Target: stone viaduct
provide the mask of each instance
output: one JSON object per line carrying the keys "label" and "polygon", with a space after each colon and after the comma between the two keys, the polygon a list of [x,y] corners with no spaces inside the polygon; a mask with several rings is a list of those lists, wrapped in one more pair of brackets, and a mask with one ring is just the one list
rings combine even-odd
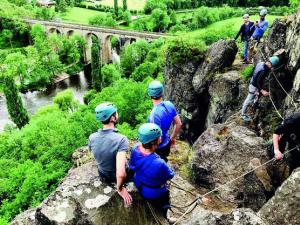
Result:
{"label": "stone viaduct", "polygon": [[85,38],[87,45],[85,49],[85,63],[89,63],[91,60],[91,56],[92,36],[94,36],[98,39],[101,46],[102,54],[102,60],[104,64],[111,62],[112,58],[112,54],[111,43],[110,41],[112,36],[116,37],[121,45],[125,45],[139,39],[144,39],[148,41],[152,41],[159,38],[164,37],[168,37],[169,35],[158,33],[141,32],[125,30],[121,29],[100,27],[85,25],[69,23],[65,23],[53,21],[49,21],[37,20],[26,19],[25,22],[31,26],[35,24],[40,24],[44,26],[47,34],[55,33],[61,35],[65,35],[68,37],[74,34],[78,34]]}

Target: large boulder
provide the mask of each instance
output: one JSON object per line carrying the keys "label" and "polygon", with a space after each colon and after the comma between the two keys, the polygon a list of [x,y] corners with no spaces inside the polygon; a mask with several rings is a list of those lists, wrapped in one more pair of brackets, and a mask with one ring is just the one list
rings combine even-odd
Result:
{"label": "large boulder", "polygon": [[[174,64],[171,59],[172,57],[169,52],[167,55],[164,80],[165,80],[165,98],[173,102],[176,106],[178,113],[180,114],[183,121],[183,130],[182,137],[190,140],[194,140],[203,132],[204,122],[206,118],[207,110],[205,106],[208,105],[209,98],[207,94],[199,95],[194,91],[192,83],[193,77],[196,71],[201,63],[204,59],[204,54],[199,52],[193,59],[181,64]],[[202,104],[204,107],[202,108],[198,107]]]}
{"label": "large boulder", "polygon": [[300,216],[299,218],[300,210],[300,169],[296,169],[292,174],[277,190],[273,198],[270,199],[262,208],[259,212],[259,216],[265,220],[269,224],[275,225],[292,224],[297,225],[295,224],[300,224]]}
{"label": "large boulder", "polygon": [[224,123],[228,118],[230,116],[239,110],[244,100],[247,93],[247,86],[246,82],[242,79],[240,73],[235,70],[224,73],[217,75],[215,79],[212,82],[209,88],[210,100],[209,107],[209,111],[207,116],[206,127],[208,127],[213,124],[218,123]]}
{"label": "large boulder", "polygon": [[[209,189],[213,189],[222,185],[242,175],[248,171],[259,166],[268,160],[267,153],[265,149],[265,142],[262,138],[258,137],[251,131],[245,127],[239,126],[234,122],[229,124],[215,124],[208,128],[199,138],[193,146],[193,151],[191,167],[195,183]],[[234,203],[236,206],[249,208],[258,211],[268,199],[268,194],[272,192],[271,180],[267,169],[264,165],[260,169],[246,175],[226,186],[224,186],[218,190],[219,196],[222,200]]]}
{"label": "large boulder", "polygon": [[224,213],[205,210],[200,211],[202,212],[193,213],[190,218],[182,223],[182,224],[189,225],[267,225],[264,221],[255,214],[251,209],[243,208],[242,209],[238,209],[234,210],[230,213]]}
{"label": "large boulder", "polygon": [[108,186],[100,181],[98,175],[97,168],[94,162],[90,162],[74,169],[71,169],[57,189],[35,209],[31,209],[16,217],[11,224],[16,225],[26,224],[31,225],[47,225],[51,224],[60,225],[107,225],[111,224],[118,225],[129,225],[136,224],[155,225],[156,223],[152,216],[146,203],[140,196],[131,183],[128,187],[134,199],[133,205],[129,208],[125,208],[122,200],[115,191],[113,187]]}
{"label": "large boulder", "polygon": [[200,94],[206,91],[209,85],[213,79],[215,74],[222,72],[227,67],[231,66],[235,59],[238,49],[236,43],[231,41],[220,40],[212,45],[209,49],[206,55],[205,60],[200,66],[196,72],[193,78],[193,86],[196,92]]}
{"label": "large boulder", "polygon": [[206,121],[210,97],[209,92],[209,84],[213,81],[216,74],[224,72],[224,69],[232,65],[238,49],[234,42],[221,40],[212,45],[207,51],[206,53],[199,52],[188,61],[184,58],[176,64],[172,63],[172,56],[169,52],[167,56],[165,72],[165,84],[166,88],[165,93],[166,98],[174,103],[183,120],[183,130],[182,137],[191,141],[192,142],[196,140],[204,130]]}

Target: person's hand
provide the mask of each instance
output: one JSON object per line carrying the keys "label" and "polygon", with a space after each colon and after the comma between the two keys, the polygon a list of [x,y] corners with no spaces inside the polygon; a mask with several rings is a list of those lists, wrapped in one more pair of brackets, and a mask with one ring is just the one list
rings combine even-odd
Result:
{"label": "person's hand", "polygon": [[266,90],[261,90],[262,95],[266,97],[269,96],[269,92],[265,91]]}
{"label": "person's hand", "polygon": [[122,188],[121,190],[117,190],[118,194],[123,198],[125,206],[127,207],[131,206],[132,202],[133,201],[131,196],[126,189],[127,188]]}
{"label": "person's hand", "polygon": [[276,160],[281,160],[283,158],[283,154],[278,150],[275,150],[275,156]]}

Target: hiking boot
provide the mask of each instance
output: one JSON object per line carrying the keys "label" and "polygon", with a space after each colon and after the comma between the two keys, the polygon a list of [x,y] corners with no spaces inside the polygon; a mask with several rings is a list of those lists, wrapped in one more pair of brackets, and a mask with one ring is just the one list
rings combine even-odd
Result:
{"label": "hiking boot", "polygon": [[245,64],[253,64],[252,60],[247,60]]}
{"label": "hiking boot", "polygon": [[252,118],[248,115],[242,115],[241,118],[246,122],[251,122],[252,120]]}
{"label": "hiking boot", "polygon": [[247,61],[247,59],[243,59],[239,62],[244,63],[248,62]]}

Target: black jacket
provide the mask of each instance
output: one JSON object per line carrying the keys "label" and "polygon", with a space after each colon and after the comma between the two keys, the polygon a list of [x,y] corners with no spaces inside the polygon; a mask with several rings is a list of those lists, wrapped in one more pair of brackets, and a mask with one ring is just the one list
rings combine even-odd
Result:
{"label": "black jacket", "polygon": [[268,77],[270,70],[264,62],[261,62],[257,64],[254,70],[251,81],[250,83],[254,86],[260,90],[258,91],[264,90],[268,91],[269,86],[268,83]]}
{"label": "black jacket", "polygon": [[[253,33],[255,29],[255,27],[254,22],[249,22],[249,24],[248,25],[245,24],[241,25],[240,29],[238,33],[234,39],[235,39],[236,41],[241,34],[241,40],[244,41],[249,40]],[[248,26],[249,29],[247,29],[247,25]]]}

